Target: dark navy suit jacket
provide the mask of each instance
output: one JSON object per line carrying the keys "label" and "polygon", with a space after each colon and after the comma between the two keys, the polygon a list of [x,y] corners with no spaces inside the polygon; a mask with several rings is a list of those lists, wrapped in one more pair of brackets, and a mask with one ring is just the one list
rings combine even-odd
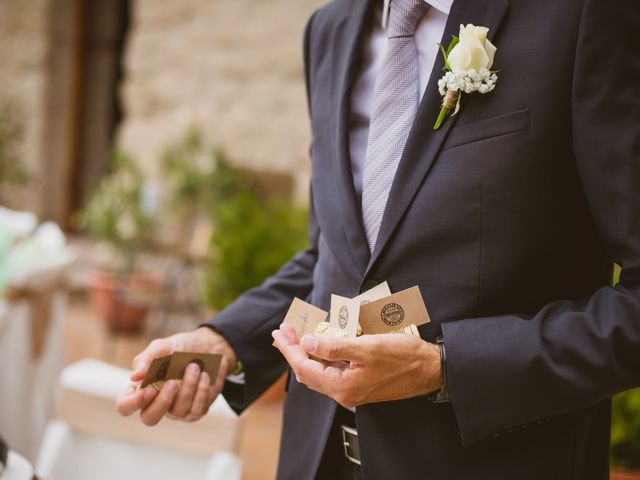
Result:
{"label": "dark navy suit jacket", "polygon": [[[348,146],[350,92],[359,70],[360,55],[379,0],[336,0],[314,13],[305,34],[305,63],[312,131],[312,177],[310,245],[263,285],[251,291],[210,321],[225,335],[245,365],[246,385],[225,387],[226,398],[241,412],[287,368],[269,333],[277,328],[295,295],[328,310],[332,293],[352,297],[385,279],[395,291],[419,284],[433,321],[419,330],[428,342],[443,334],[447,351],[451,404],[437,405],[422,397],[357,407],[357,424],[365,479],[607,479],[611,394],[640,385],[640,56],[637,52],[640,8],[631,0],[455,0],[442,41],[446,45],[461,23],[487,26],[497,50],[494,67],[501,70],[494,93],[464,95],[460,112],[435,132],[432,128],[440,106],[436,83],[442,72],[442,58],[436,62],[392,186],[375,251],[369,254],[361,219],[360,201],[354,193]],[[336,405],[331,399],[307,389],[289,377],[278,478],[300,480],[313,478],[320,461]],[[624,267],[619,286],[610,287],[613,261]]]}

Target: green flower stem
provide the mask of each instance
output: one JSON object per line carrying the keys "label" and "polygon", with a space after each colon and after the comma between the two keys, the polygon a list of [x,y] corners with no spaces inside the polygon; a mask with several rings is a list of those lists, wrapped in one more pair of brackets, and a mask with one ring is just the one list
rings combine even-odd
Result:
{"label": "green flower stem", "polygon": [[436,130],[439,128],[447,116],[449,115],[450,111],[447,107],[443,106],[442,106],[440,110],[439,114],[435,123],[433,129]]}

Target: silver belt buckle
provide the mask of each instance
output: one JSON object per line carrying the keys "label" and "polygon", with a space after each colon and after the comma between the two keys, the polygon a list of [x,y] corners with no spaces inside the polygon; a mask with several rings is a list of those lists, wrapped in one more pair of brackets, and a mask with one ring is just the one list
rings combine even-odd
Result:
{"label": "silver belt buckle", "polygon": [[361,461],[349,455],[349,451],[350,443],[347,437],[347,433],[353,436],[358,437],[358,433],[356,429],[345,425],[341,425],[343,442],[344,453],[346,458],[353,463],[360,466],[361,465]]}

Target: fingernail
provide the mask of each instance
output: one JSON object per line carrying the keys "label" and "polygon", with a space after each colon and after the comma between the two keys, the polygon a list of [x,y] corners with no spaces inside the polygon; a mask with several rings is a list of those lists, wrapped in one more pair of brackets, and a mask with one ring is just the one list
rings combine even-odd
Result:
{"label": "fingernail", "polygon": [[190,377],[194,377],[196,376],[200,373],[200,369],[198,365],[194,363],[192,363],[188,365],[188,375],[192,376]]}
{"label": "fingernail", "polygon": [[316,349],[318,344],[318,340],[316,335],[305,335],[301,340],[301,344],[303,348],[306,352],[313,353]]}
{"label": "fingernail", "polygon": [[208,374],[207,372],[203,372],[201,376],[201,381],[200,379],[201,384],[206,385],[210,383],[210,379]]}
{"label": "fingernail", "polygon": [[170,392],[174,393],[177,392],[178,388],[178,383],[173,380],[169,380],[167,383],[167,388],[168,388]]}

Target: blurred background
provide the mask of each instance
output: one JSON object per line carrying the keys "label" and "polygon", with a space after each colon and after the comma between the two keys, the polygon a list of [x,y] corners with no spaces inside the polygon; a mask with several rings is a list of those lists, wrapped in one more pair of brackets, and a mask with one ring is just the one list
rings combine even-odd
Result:
{"label": "blurred background", "polygon": [[[0,0],[0,379],[0,435],[10,447],[9,463],[28,478],[35,472],[42,479],[171,478],[271,479],[275,476],[284,390],[281,380],[239,419],[220,400],[206,418],[193,425],[165,421],[152,430],[114,414],[114,398],[125,386],[132,358],[152,339],[193,328],[251,287],[259,284],[306,243],[309,132],[302,62],[302,34],[307,18],[324,0]],[[636,390],[615,398],[612,459],[619,468],[640,469],[640,393]]]}
{"label": "blurred background", "polygon": [[192,328],[232,301],[241,292],[260,283],[306,243],[309,132],[302,60],[302,36],[305,22],[322,0],[0,0],[0,373],[0,434],[12,450],[15,466],[19,455],[44,478],[136,478],[155,469],[157,478],[274,478],[284,392],[281,381],[239,420],[222,403],[204,421],[186,426],[164,421],[157,429],[139,428],[137,419],[120,419],[114,412],[113,399],[126,385],[127,370],[134,356],[153,338]]}

